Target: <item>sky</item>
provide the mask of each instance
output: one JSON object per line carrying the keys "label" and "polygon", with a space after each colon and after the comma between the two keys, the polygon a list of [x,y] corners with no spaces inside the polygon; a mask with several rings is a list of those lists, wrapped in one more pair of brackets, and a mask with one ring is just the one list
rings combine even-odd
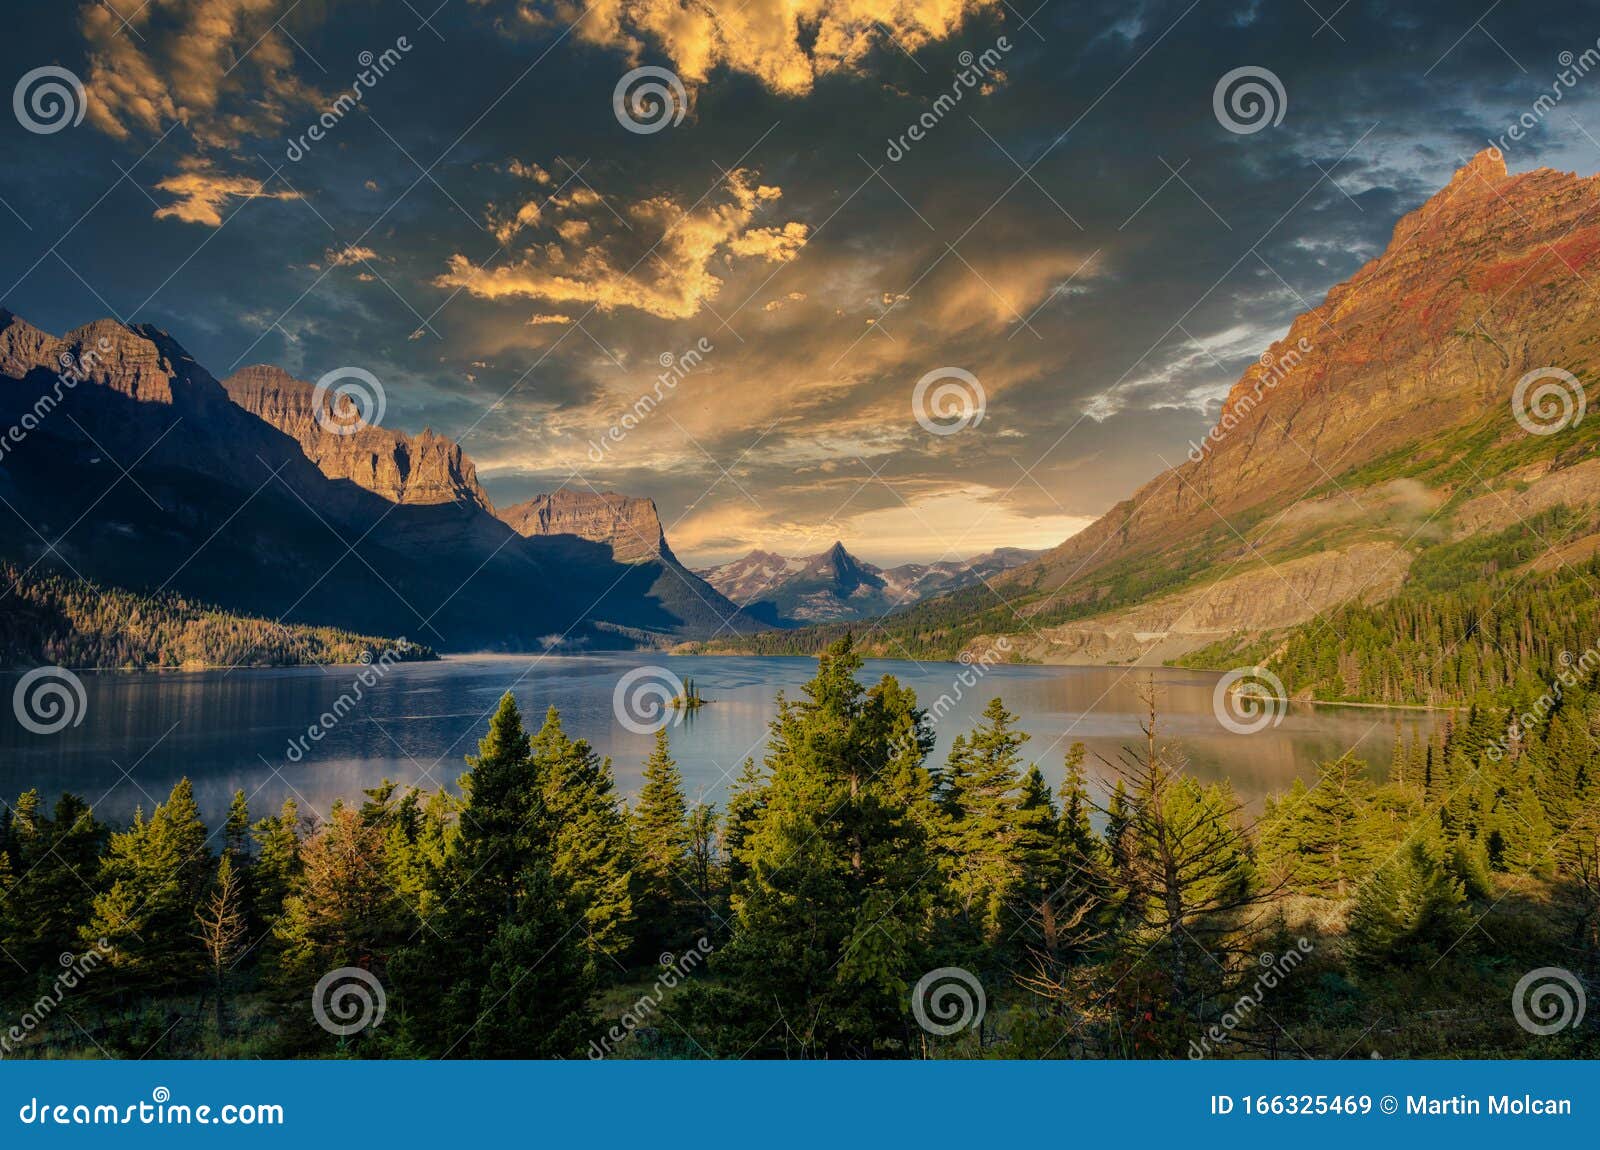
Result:
{"label": "sky", "polygon": [[817,553],[836,540],[877,564],[959,558],[999,546],[1052,547],[1184,455],[1215,418],[1230,384],[1305,310],[1384,248],[1395,222],[1496,139],[1513,172],[1544,165],[1591,175],[1600,157],[1600,4],[1530,5],[1345,1],[787,0],[24,0],[10,4],[1,59],[14,115],[0,117],[0,303],[57,334],[105,315],[166,329],[219,379],[250,363],[274,363],[311,382],[346,367],[370,372],[384,390],[384,425],[461,439],[497,504],[564,487],[653,497],[679,557],[701,566],[759,549]]}

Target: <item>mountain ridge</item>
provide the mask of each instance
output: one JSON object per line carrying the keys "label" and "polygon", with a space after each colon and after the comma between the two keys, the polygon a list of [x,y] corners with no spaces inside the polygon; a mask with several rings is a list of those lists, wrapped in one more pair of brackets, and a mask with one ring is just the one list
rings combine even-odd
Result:
{"label": "mountain ridge", "polygon": [[165,332],[101,319],[56,338],[5,310],[0,313],[0,415],[27,432],[11,440],[0,460],[0,494],[31,529],[4,537],[5,557],[26,567],[45,561],[71,567],[72,573],[139,592],[174,590],[243,614],[409,638],[443,650],[629,647],[753,629],[757,624],[673,561],[619,562],[608,543],[567,536],[528,538],[498,518],[460,447],[444,437],[365,429],[352,436],[314,435],[309,384],[257,369],[232,383],[251,411]]}
{"label": "mountain ridge", "polygon": [[812,555],[788,557],[756,549],[737,560],[700,570],[699,574],[731,600],[745,608],[766,607],[774,617],[795,621],[815,622],[874,618],[945,591],[979,581],[1041,554],[1018,548],[999,548],[964,560],[903,564],[884,569],[855,557],[837,540],[827,550]]}
{"label": "mountain ridge", "polygon": [[[1003,636],[1016,659],[1059,662],[1163,661],[1247,627],[1283,628],[1322,618],[1342,603],[1379,601],[1406,586],[1414,563],[1454,532],[1479,533],[1501,505],[1600,507],[1600,471],[1568,471],[1594,457],[1600,420],[1529,430],[1534,413],[1513,408],[1530,379],[1551,381],[1579,409],[1584,380],[1600,370],[1600,298],[1589,284],[1600,271],[1600,178],[1540,169],[1512,175],[1495,151],[1473,156],[1435,195],[1397,221],[1385,250],[1297,317],[1230,389],[1213,427],[1185,461],[1158,474],[1086,528],[1035,560],[997,575],[986,588],[962,589],[912,606],[857,637],[871,654],[954,655],[986,648]],[[762,652],[814,650],[843,628],[838,624],[775,636],[757,636],[731,647]],[[1558,561],[1582,560],[1600,538],[1600,528],[1559,542]],[[1230,611],[1215,610],[1217,597],[1232,598]],[[1456,525],[1458,509],[1478,501]]]}

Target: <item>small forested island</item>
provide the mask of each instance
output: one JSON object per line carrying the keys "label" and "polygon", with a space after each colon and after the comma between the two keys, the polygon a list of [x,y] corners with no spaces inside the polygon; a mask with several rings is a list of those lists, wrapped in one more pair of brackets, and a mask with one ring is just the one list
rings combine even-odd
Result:
{"label": "small forested island", "polygon": [[668,705],[674,710],[689,712],[696,710],[705,705],[708,700],[701,695],[692,677],[685,680],[683,687],[680,693],[669,701]]}
{"label": "small forested island", "polygon": [[892,675],[868,685],[848,636],[825,651],[799,697],[781,702],[762,764],[748,759],[722,810],[692,802],[660,730],[635,802],[619,803],[610,761],[567,733],[554,707],[532,731],[510,693],[501,698],[458,792],[380,785],[320,813],[291,802],[262,818],[239,791],[217,835],[208,834],[188,779],[152,810],[110,827],[78,796],[22,793],[0,823],[0,1010],[25,1023],[0,1039],[6,1057],[1264,1058],[1595,1057],[1600,1030],[1578,1010],[1558,1028],[1525,1026],[1529,977],[1553,972],[1572,994],[1600,968],[1600,698],[1592,669],[1509,741],[1510,697],[1471,709],[1427,739],[1399,747],[1396,769],[1382,781],[1346,754],[1249,817],[1228,785],[1194,779],[1147,682],[1142,736],[1114,762],[1090,763],[1081,743],[1066,749],[1062,783],[1052,791],[1012,713],[996,698],[939,763],[927,713]]}
{"label": "small forested island", "polygon": [[382,658],[387,662],[433,660],[439,656],[425,645],[398,639],[364,635],[332,627],[285,623],[233,613],[171,592],[142,594],[50,572],[28,570],[0,561],[0,579],[7,589],[4,610],[0,610],[0,667],[23,667],[48,664],[79,668],[124,669],[195,669],[207,667],[272,667],[365,662]]}

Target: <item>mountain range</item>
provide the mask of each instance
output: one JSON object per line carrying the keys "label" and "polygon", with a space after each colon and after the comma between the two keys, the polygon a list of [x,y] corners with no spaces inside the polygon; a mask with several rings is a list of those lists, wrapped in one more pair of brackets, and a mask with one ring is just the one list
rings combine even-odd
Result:
{"label": "mountain range", "polygon": [[[1493,150],[1474,157],[1430,200],[1398,221],[1387,248],[1296,319],[1229,390],[1216,425],[1189,453],[1080,533],[1041,555],[1008,548],[961,562],[875,568],[837,544],[819,555],[788,557],[760,551],[697,574],[674,556],[651,500],[570,487],[497,510],[458,443],[427,430],[414,437],[378,426],[336,436],[321,428],[314,387],[277,368],[256,365],[219,382],[162,330],[103,319],[56,338],[0,310],[0,495],[14,526],[0,535],[0,559],[139,591],[180,592],[233,612],[411,639],[440,650],[628,647],[701,641],[708,650],[807,652],[851,628],[868,654],[952,657],[1006,639],[1013,658],[1054,662],[1165,662],[1324,622],[1332,612],[1490,573],[1580,565],[1600,548],[1600,420],[1585,418],[1585,383],[1600,365],[1600,179],[1543,169],[1512,175]],[[83,363],[81,383],[61,372]]]}
{"label": "mountain range", "polygon": [[787,557],[757,549],[739,559],[697,572],[715,589],[756,617],[784,623],[814,623],[853,620],[874,620],[907,605],[994,577],[1041,554],[1018,548],[1002,548],[965,560],[926,564],[910,563],[883,569],[852,556],[839,541],[827,550],[811,556]]}
{"label": "mountain range", "polygon": [[[1320,626],[1336,608],[1380,603],[1407,591],[1459,584],[1514,563],[1513,574],[1584,563],[1600,545],[1600,419],[1585,418],[1586,384],[1600,366],[1600,179],[1542,169],[1511,175],[1498,151],[1474,156],[1434,197],[1398,221],[1387,248],[1296,319],[1229,390],[1216,425],[1179,465],[1167,469],[1062,545],[977,587],[922,601],[856,634],[868,653],[938,657],[989,648],[1004,636],[1014,658],[1051,662],[1127,663],[1173,661],[1201,648],[1227,652],[1231,639]],[[722,646],[764,652],[815,650],[845,628],[836,623]],[[1332,660],[1339,654],[1338,637],[1324,627],[1320,644]],[[1559,533],[1537,525],[1558,511]]]}
{"label": "mountain range", "polygon": [[26,569],[40,563],[65,575],[146,592],[175,592],[253,616],[401,636],[443,651],[625,648],[750,630],[759,624],[678,562],[667,546],[653,502],[603,492],[564,490],[497,512],[458,443],[428,430],[415,437],[378,426],[335,435],[319,425],[315,387],[277,368],[255,365],[219,382],[168,334],[152,327],[100,320],[58,338],[0,310],[0,420],[13,427],[0,452],[0,492],[13,526],[0,535],[0,555]]}

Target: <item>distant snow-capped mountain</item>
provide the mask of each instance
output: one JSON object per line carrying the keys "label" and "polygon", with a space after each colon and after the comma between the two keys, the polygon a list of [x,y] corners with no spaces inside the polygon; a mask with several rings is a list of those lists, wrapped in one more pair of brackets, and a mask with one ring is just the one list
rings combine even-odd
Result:
{"label": "distant snow-capped mountain", "polygon": [[826,551],[812,556],[788,557],[756,549],[741,558],[697,573],[728,599],[754,613],[788,621],[813,623],[878,617],[890,611],[981,580],[1026,562],[1041,553],[1017,548],[1001,548],[969,559],[928,564],[910,563],[886,569],[861,561],[837,542]]}

